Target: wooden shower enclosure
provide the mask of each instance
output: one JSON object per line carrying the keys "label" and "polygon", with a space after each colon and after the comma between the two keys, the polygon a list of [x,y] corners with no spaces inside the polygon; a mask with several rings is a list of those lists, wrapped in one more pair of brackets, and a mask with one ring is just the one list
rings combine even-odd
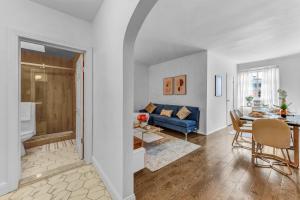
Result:
{"label": "wooden shower enclosure", "polygon": [[36,105],[36,130],[37,136],[39,136],[56,133],[71,132],[73,136],[75,136],[76,124],[76,63],[80,55],[81,54],[75,55],[73,59],[50,55],[47,55],[43,53],[22,49],[21,54],[21,102],[34,102]]}

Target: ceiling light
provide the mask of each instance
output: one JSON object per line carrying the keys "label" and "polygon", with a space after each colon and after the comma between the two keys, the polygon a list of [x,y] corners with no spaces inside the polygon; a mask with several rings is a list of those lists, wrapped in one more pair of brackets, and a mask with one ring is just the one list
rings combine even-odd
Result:
{"label": "ceiling light", "polygon": [[35,80],[41,80],[42,79],[42,75],[35,75]]}

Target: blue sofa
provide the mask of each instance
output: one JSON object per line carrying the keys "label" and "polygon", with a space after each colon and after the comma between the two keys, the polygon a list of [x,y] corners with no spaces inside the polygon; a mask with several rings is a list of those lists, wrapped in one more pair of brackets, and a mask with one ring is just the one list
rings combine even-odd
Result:
{"label": "blue sofa", "polygon": [[[178,131],[179,132],[184,133],[187,139],[187,134],[193,132],[197,131],[199,129],[199,125],[200,111],[198,107],[185,106],[191,111],[191,113],[187,118],[183,120],[179,119],[176,115],[177,113],[183,106],[176,105],[158,104],[153,104],[158,107],[151,113],[149,119],[148,124],[152,125],[156,125],[162,127]],[[161,116],[160,114],[162,110],[163,109],[169,110],[173,110],[172,117]],[[146,112],[144,109],[139,111],[141,112]]]}

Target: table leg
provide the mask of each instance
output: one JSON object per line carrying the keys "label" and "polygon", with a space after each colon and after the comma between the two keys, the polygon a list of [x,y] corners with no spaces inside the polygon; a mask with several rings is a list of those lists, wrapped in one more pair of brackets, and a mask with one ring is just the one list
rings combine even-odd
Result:
{"label": "table leg", "polygon": [[142,147],[144,147],[144,131],[142,131]]}
{"label": "table leg", "polygon": [[295,126],[293,128],[294,138],[293,136],[294,140],[294,160],[293,163],[292,161],[290,165],[295,168],[299,168],[299,127]]}
{"label": "table leg", "polygon": [[255,149],[255,142],[253,138],[253,135],[252,138],[252,150],[251,161],[253,165],[254,163]]}

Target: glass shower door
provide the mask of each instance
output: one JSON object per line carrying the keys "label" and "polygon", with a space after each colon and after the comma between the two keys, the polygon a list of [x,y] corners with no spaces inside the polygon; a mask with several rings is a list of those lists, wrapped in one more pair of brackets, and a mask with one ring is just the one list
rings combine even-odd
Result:
{"label": "glass shower door", "polygon": [[34,102],[36,105],[36,135],[43,135],[47,134],[47,111],[46,107],[47,103],[47,95],[46,97],[47,91],[47,78],[46,69],[42,67],[38,67],[29,65],[22,64],[22,72],[21,78],[22,76],[21,85],[22,85],[21,96],[22,102]]}

